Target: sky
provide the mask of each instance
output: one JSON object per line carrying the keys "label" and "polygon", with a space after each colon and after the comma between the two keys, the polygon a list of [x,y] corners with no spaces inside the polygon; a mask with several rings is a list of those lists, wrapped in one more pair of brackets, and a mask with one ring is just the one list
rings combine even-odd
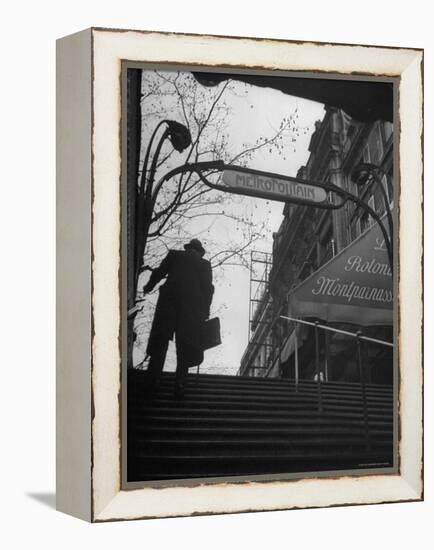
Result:
{"label": "sky", "polygon": [[[252,144],[260,137],[273,135],[285,121],[291,120],[290,129],[283,139],[280,154],[276,148],[264,147],[254,153],[248,160],[247,167],[291,176],[295,176],[299,168],[307,162],[309,156],[308,145],[316,122],[324,117],[324,108],[322,104],[286,95],[277,90],[252,86],[238,81],[232,85],[234,93],[223,96],[230,116],[225,117],[228,150],[236,154]],[[205,359],[200,372],[219,374],[236,374],[244,351],[248,342],[249,300],[250,275],[248,268],[237,266],[228,266],[214,271],[215,292],[211,309],[211,317],[219,315],[222,333],[222,345],[205,352]],[[254,244],[254,250],[272,252],[272,233],[278,230],[283,218],[282,214],[284,203],[231,195],[231,199],[225,206],[226,212],[233,216],[248,216],[252,223],[260,225],[266,222],[266,230],[264,238]],[[222,216],[205,215],[198,219],[186,222],[192,224],[188,229],[201,239],[206,250],[208,241],[225,243],[236,235],[236,224]],[[143,360],[149,328],[137,316],[138,335],[134,358],[136,364]],[[173,102],[168,98],[163,100],[164,118],[179,120],[180,112],[173,112]],[[164,370],[175,370],[174,346],[171,342]],[[142,155],[148,141],[151,129],[145,127],[142,136]],[[144,308],[149,307],[157,299],[155,294],[145,299]],[[143,73],[144,89],[152,76],[148,70]],[[143,101],[142,112],[152,114],[150,105]]]}

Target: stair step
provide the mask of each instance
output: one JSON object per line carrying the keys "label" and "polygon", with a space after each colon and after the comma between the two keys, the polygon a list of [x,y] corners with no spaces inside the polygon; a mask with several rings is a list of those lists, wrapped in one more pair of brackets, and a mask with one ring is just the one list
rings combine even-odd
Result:
{"label": "stair step", "polygon": [[195,457],[191,460],[179,455],[168,458],[161,456],[146,457],[140,456],[128,462],[128,481],[141,481],[163,479],[175,479],[209,477],[276,474],[290,474],[306,472],[322,472],[353,469],[362,469],[380,467],[393,467],[393,461],[390,453],[355,452],[353,451],[336,457],[320,453],[310,454],[310,456],[291,454],[280,458],[272,457],[236,457],[229,455],[225,457],[216,457],[215,461],[207,457],[199,460]]}
{"label": "stair step", "polygon": [[[317,437],[295,442],[287,439],[275,439],[265,442],[259,439],[253,439],[241,441],[216,440],[212,439],[189,440],[157,439],[146,440],[138,438],[135,440],[134,447],[136,453],[145,452],[147,457],[162,454],[167,457],[173,454],[184,453],[189,456],[225,457],[229,453],[238,456],[267,456],[280,457],[289,452],[302,453],[304,456],[313,452],[319,452],[332,449],[335,456],[343,450],[347,451],[358,449],[365,449],[367,443],[363,437],[346,439]],[[389,448],[391,444],[391,438],[383,439],[371,439],[371,449],[379,450],[383,448]]]}
{"label": "stair step", "polygon": [[324,412],[318,413],[318,384],[313,381],[301,381],[296,392],[293,381],[245,378],[223,375],[189,375],[184,399],[178,400],[173,397],[175,373],[163,373],[158,391],[152,396],[145,398],[146,381],[145,372],[128,372],[128,405],[127,409],[128,445],[128,480],[133,481],[187,479],[231,476],[344,470],[348,469],[391,466],[393,451],[393,387],[368,384],[366,396],[368,408],[370,448],[366,449],[362,387],[356,383],[321,383]]}
{"label": "stair step", "polygon": [[[318,391],[306,393],[285,393],[276,391],[272,394],[260,392],[246,392],[232,391],[202,390],[192,387],[186,387],[184,400],[193,398],[197,401],[226,401],[230,400],[234,401],[258,403],[267,403],[271,402],[275,404],[298,403],[315,403],[318,398]],[[341,395],[331,394],[322,390],[321,394],[324,400],[330,403],[349,404],[363,404],[363,397],[361,394],[353,395]],[[368,404],[373,406],[386,407],[393,407],[393,399],[388,397],[382,397],[374,396],[367,394],[366,399]],[[153,397],[163,399],[174,400],[173,389],[165,387],[159,389]],[[144,392],[133,392],[128,395],[129,402],[135,404],[140,403],[146,400],[146,396]]]}
{"label": "stair step", "polygon": [[[223,375],[217,375],[201,374],[198,376],[194,374],[189,374],[187,380],[192,383],[196,383],[201,386],[218,387],[249,387],[247,388],[261,387],[266,389],[281,388],[295,388],[294,381],[283,379],[268,379],[252,377],[252,378]],[[361,384],[352,382],[323,382],[322,386],[339,391],[360,391]],[[368,391],[389,394],[393,394],[393,387],[389,385],[367,384],[366,387]],[[146,384],[145,370],[138,373],[133,373],[128,375],[128,380],[135,384]],[[162,373],[161,378],[161,383],[173,384],[175,380],[175,373]],[[317,382],[310,380],[303,380],[299,382],[299,389],[308,388],[313,388],[317,386]]]}
{"label": "stair step", "polygon": [[[194,440],[206,436],[211,436],[227,440],[243,441],[252,437],[260,437],[267,441],[276,437],[291,437],[297,440],[315,436],[346,436],[353,437],[357,435],[364,435],[365,431],[363,426],[350,427],[321,426],[309,426],[308,430],[304,427],[297,425],[292,425],[278,428],[274,427],[265,428],[247,427],[240,428],[226,427],[225,428],[212,426],[208,428],[192,426],[187,427],[177,426],[173,427],[163,426],[136,426],[133,433],[137,437],[147,437],[151,439],[158,435],[160,436]],[[370,428],[369,432],[372,438],[389,438],[392,434],[391,430],[383,429],[374,429]]]}
{"label": "stair step", "polygon": [[[216,471],[193,469],[187,472],[161,471],[157,473],[149,473],[148,471],[134,470],[133,467],[129,468],[131,474],[128,479],[128,482],[142,482],[144,483],[158,481],[162,482],[167,481],[170,487],[174,482],[179,481],[191,480],[193,484],[204,480],[215,481],[223,479],[230,481],[232,478],[236,482],[245,477],[247,481],[254,479],[262,480],[264,475],[279,475],[279,479],[287,474],[289,479],[293,479],[293,474],[299,474],[316,472],[321,473],[330,472],[331,474],[339,470],[358,470],[362,471],[373,467],[392,467],[388,461],[380,462],[373,462],[374,466],[370,464],[358,464],[351,461],[339,463],[339,466],[329,463],[324,463],[318,466],[307,463],[291,464],[291,470],[284,472],[278,469],[273,469],[267,468],[262,470],[257,467],[254,471],[246,470],[240,470],[235,473],[231,471]],[[162,488],[166,485],[162,483]]]}
{"label": "stair step", "polygon": [[[156,416],[176,417],[187,417],[215,419],[223,417],[238,419],[248,417],[254,418],[260,420],[274,421],[279,418],[285,419],[292,418],[316,418],[331,419],[342,421],[353,419],[360,420],[364,418],[363,411],[341,411],[329,410],[326,406],[321,414],[316,410],[261,410],[255,409],[251,410],[238,408],[236,409],[226,409],[204,408],[184,406],[178,407],[174,406],[164,407],[148,407],[141,411],[129,412],[128,417],[133,421]],[[392,412],[374,413],[368,410],[368,418],[374,420],[378,420],[386,422],[392,422],[393,418]]]}
{"label": "stair step", "polygon": [[[202,454],[180,453],[171,455],[157,454],[150,456],[144,453],[137,453],[134,463],[139,465],[143,468],[147,465],[153,467],[158,471],[162,467],[170,463],[181,470],[185,468],[191,469],[193,463],[200,464],[208,469],[212,468],[217,471],[215,464],[222,469],[245,463],[253,473],[257,470],[255,466],[259,463],[263,463],[276,472],[276,468],[283,473],[291,471],[283,468],[295,461],[318,462],[329,460],[338,464],[351,460],[358,464],[377,463],[391,463],[391,457],[389,453],[365,453],[359,449],[355,449],[342,453],[338,456],[332,452],[316,451],[307,456],[305,452],[297,450],[281,452],[278,456],[269,452],[257,452],[243,455],[228,452],[216,455]],[[238,475],[238,471],[234,469],[234,475]]]}
{"label": "stair step", "polygon": [[[205,377],[205,375],[196,376],[188,375],[186,380],[189,385],[195,387],[214,389],[218,388],[223,389],[236,389],[254,391],[265,391],[269,392],[278,391],[307,391],[315,389],[319,384],[315,381],[300,381],[297,387],[294,381],[289,381],[278,379],[271,381],[258,382],[257,379],[251,379],[232,377],[222,380],[215,378],[211,380]],[[360,383],[352,383],[328,382],[322,381],[321,386],[330,391],[350,393],[353,392],[360,392],[362,387]],[[368,392],[381,395],[393,395],[393,386],[382,386],[367,384],[364,386]],[[145,375],[141,377],[128,377],[131,388],[144,386],[147,383]],[[160,383],[169,387],[175,385],[175,377],[161,375],[160,379]]]}
{"label": "stair step", "polygon": [[321,452],[311,452],[308,456],[302,452],[287,452],[278,456],[270,454],[250,454],[246,456],[238,456],[234,454],[229,454],[217,456],[208,456],[180,454],[170,456],[158,455],[150,457],[145,454],[138,454],[135,459],[128,462],[129,480],[137,480],[175,478],[190,478],[206,476],[210,474],[214,477],[224,476],[258,475],[275,473],[282,474],[288,473],[332,471],[350,469],[380,467],[391,467],[393,463],[391,454],[384,452],[368,452],[358,449],[337,454]]}
{"label": "stair step", "polygon": [[[319,427],[310,425],[306,423],[301,424],[303,429],[296,432],[292,429],[295,425],[278,424],[279,428],[274,424],[261,423],[261,429],[257,429],[257,423],[244,423],[235,421],[212,423],[202,421],[190,423],[175,422],[167,422],[163,425],[159,422],[152,422],[133,425],[129,427],[129,436],[131,441],[135,439],[158,438],[187,439],[193,441],[204,437],[208,439],[221,439],[229,441],[237,441],[241,445],[246,439],[259,437],[268,444],[275,438],[284,438],[291,441],[300,442],[313,437],[348,439],[364,437],[365,427],[361,422],[354,426],[339,426],[339,430],[334,429],[335,425],[323,425]],[[393,430],[391,425],[375,425],[368,423],[368,429],[373,438],[380,440],[393,438]]]}
{"label": "stair step", "polygon": [[[289,394],[301,395],[306,394],[316,394],[319,385],[315,382],[300,384],[297,389],[293,383],[278,382],[274,384],[251,384],[250,380],[242,383],[236,382],[236,378],[231,382],[218,383],[214,381],[203,381],[198,377],[192,378],[189,376],[186,384],[187,388],[192,388],[199,393],[204,392],[216,392],[223,393],[228,392],[249,393],[272,395],[280,393],[284,395]],[[323,392],[338,396],[343,395],[353,396],[354,395],[361,395],[362,389],[360,384],[348,387],[334,384],[329,382],[320,384]],[[375,397],[393,398],[393,390],[383,390],[376,387],[366,386],[366,394]],[[128,383],[131,394],[139,393],[146,388],[146,383],[144,379],[136,382],[130,379]],[[170,391],[174,389],[175,380],[163,378],[160,381],[160,387]]]}
{"label": "stair step", "polygon": [[[219,400],[200,400],[186,396],[182,402],[182,409],[180,407],[180,403],[174,399],[154,399],[149,403],[145,402],[139,406],[133,407],[130,406],[130,410],[140,411],[144,413],[151,409],[176,409],[177,411],[184,409],[191,409],[204,410],[204,406],[209,410],[222,411],[226,410],[239,411],[255,411],[259,414],[280,413],[296,411],[300,412],[317,411],[317,403],[313,402],[307,403],[303,402],[297,403],[289,402],[284,404],[268,402],[258,403],[252,403],[248,401],[232,401],[223,399]],[[324,400],[323,403],[323,408],[324,412],[349,413],[359,414],[364,411],[361,403],[352,405],[344,404],[330,403]],[[368,413],[372,415],[376,414],[388,416],[392,415],[393,410],[389,407],[368,406]]]}
{"label": "stair step", "polygon": [[176,480],[197,480],[206,479],[237,478],[247,476],[249,480],[258,476],[271,475],[277,475],[281,476],[307,473],[331,473],[344,470],[358,470],[362,471],[366,469],[392,467],[392,463],[389,457],[375,456],[364,459],[359,456],[338,461],[328,459],[320,460],[316,458],[311,461],[302,459],[286,461],[282,464],[271,464],[258,462],[247,464],[236,464],[236,471],[233,465],[195,464],[186,465],[181,469],[178,464],[161,464],[158,468],[152,467],[152,464],[131,463],[128,467],[128,482],[167,481],[171,483]]}

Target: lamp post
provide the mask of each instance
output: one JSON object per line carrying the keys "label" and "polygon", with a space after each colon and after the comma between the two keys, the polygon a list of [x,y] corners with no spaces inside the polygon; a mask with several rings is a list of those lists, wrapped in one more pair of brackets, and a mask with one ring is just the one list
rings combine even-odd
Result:
{"label": "lamp post", "polygon": [[[137,285],[143,262],[144,253],[152,220],[153,209],[158,192],[160,188],[154,189],[154,182],[158,164],[158,159],[165,141],[169,139],[174,149],[181,153],[191,144],[191,136],[188,128],[178,122],[170,120],[162,120],[157,125],[152,134],[147,147],[143,163],[139,187],[136,193],[135,226],[134,284],[133,295],[136,300]],[[136,305],[129,309],[127,317],[128,327],[128,342],[127,359],[128,365],[132,368],[133,360],[133,328],[136,315],[139,309]],[[164,126],[166,127],[158,141],[153,154],[151,164],[148,170],[149,162],[154,141],[159,131]]]}
{"label": "lamp post", "polygon": [[[148,144],[144,159],[137,198],[136,217],[136,239],[135,262],[135,288],[137,288],[138,279],[142,265],[144,252],[152,219],[153,209],[158,191],[161,187],[154,188],[155,176],[158,164],[158,159],[165,140],[169,139],[174,149],[181,153],[191,144],[191,134],[187,127],[178,122],[170,120],[162,120],[156,126]],[[166,127],[155,148],[150,168],[148,169],[149,160],[154,140],[159,130],[164,124]]]}
{"label": "lamp post", "polygon": [[361,187],[369,185],[371,182],[375,182],[376,186],[381,192],[388,221],[389,231],[389,246],[392,254],[391,263],[393,259],[393,221],[392,214],[390,209],[388,196],[385,188],[379,176],[380,172],[384,176],[386,175],[380,166],[370,163],[363,162],[357,165],[352,171],[350,176],[353,182],[357,185]]}

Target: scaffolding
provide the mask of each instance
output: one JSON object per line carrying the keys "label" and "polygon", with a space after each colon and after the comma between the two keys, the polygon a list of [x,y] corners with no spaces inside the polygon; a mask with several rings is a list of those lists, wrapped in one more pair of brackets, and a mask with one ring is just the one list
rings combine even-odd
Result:
{"label": "scaffolding", "polygon": [[250,261],[249,316],[249,341],[260,322],[260,318],[271,300],[269,288],[269,278],[272,265],[272,254],[260,251],[252,251]]}
{"label": "scaffolding", "polygon": [[[249,306],[248,344],[248,349],[254,351],[252,356],[257,358],[262,355],[266,356],[272,346],[266,331],[262,331],[258,330],[260,326],[270,324],[267,318],[269,306],[272,300],[269,285],[269,281],[272,264],[272,254],[267,252],[259,251],[252,251],[250,259]],[[250,365],[240,374],[246,374],[247,369],[250,375],[255,376],[262,375],[261,371],[266,367],[263,365]]]}

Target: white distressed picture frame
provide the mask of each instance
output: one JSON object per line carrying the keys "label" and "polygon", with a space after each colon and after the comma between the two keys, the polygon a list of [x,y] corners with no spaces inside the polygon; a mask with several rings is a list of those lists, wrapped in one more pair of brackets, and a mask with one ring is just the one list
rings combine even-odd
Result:
{"label": "white distressed picture frame", "polygon": [[[58,40],[57,72],[57,397],[57,509],[92,522],[193,515],[420,500],[423,496],[423,458],[422,271],[423,237],[422,224],[423,50],[313,43],[101,29],[95,28]],[[121,148],[120,133],[121,105],[121,60],[156,63],[257,69],[398,77],[399,182],[399,264],[398,279],[399,333],[399,474],[353,476],[260,482],[196,484],[161,488],[151,487],[121,491],[121,366],[120,333]]]}

